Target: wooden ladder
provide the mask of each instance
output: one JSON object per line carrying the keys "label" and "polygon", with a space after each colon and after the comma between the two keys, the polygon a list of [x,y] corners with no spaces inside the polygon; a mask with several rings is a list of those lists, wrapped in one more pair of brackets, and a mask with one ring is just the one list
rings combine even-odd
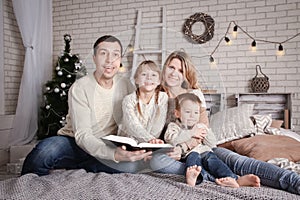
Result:
{"label": "wooden ladder", "polygon": [[[162,6],[162,18],[160,23],[150,23],[142,24],[142,11],[138,9],[137,22],[137,23],[135,27],[135,37],[133,55],[132,71],[131,76],[131,80],[134,81],[133,78],[134,74],[139,63],[138,62],[138,58],[139,56],[143,56],[147,54],[161,54],[161,66],[163,66],[166,56],[166,8]],[[162,29],[161,30],[161,49],[141,49],[140,46],[140,38],[141,30],[144,29],[156,29],[158,28]]]}

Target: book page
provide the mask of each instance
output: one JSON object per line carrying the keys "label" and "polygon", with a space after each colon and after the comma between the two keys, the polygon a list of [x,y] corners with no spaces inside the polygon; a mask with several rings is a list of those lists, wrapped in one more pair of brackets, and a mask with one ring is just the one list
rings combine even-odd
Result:
{"label": "book page", "polygon": [[106,139],[107,140],[116,142],[121,143],[128,144],[132,146],[137,146],[137,142],[133,139],[128,137],[113,135],[107,135],[109,136],[102,137],[102,139]]}

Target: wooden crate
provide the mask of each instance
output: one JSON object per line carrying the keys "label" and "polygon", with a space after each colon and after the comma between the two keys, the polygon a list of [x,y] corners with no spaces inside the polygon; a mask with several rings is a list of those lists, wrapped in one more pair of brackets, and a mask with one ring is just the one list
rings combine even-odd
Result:
{"label": "wooden crate", "polygon": [[289,93],[238,93],[240,94],[236,94],[236,101],[237,105],[248,104],[254,104],[254,109],[253,114],[257,114],[264,115],[270,114],[272,115],[272,119],[283,120],[284,122],[283,126],[288,129],[292,127],[291,126],[290,114],[292,110],[291,101],[291,94]]}

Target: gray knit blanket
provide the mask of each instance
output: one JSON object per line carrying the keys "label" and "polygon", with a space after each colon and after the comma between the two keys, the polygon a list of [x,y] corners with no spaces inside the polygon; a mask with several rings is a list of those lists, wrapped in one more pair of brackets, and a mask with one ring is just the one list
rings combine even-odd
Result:
{"label": "gray knit blanket", "polygon": [[53,200],[58,199],[72,200],[77,199],[101,199],[105,200],[116,199],[120,200],[141,199],[153,199],[157,200],[162,199],[215,199],[217,200],[224,199],[228,200],[233,199],[253,199],[257,200],[262,199],[276,199],[280,200],[287,199],[287,200],[300,199],[300,195],[293,194],[280,190],[265,187],[255,188],[251,187],[231,188],[218,186],[214,183],[205,181],[201,184],[195,187],[191,187],[186,184],[183,176],[152,173],[136,174],[126,174],[88,173],[83,170],[70,170],[66,171],[56,171],[50,175],[40,177],[34,174],[28,174],[17,178],[13,178],[6,180],[0,182],[0,199],[22,199],[26,200],[37,199],[49,199]]}

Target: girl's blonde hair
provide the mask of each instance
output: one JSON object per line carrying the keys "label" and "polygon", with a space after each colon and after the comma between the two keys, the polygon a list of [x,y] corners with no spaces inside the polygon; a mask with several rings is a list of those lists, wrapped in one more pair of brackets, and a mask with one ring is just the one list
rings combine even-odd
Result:
{"label": "girl's blonde hair", "polygon": [[[145,69],[149,69],[158,73],[159,75],[159,82],[163,81],[162,80],[162,77],[161,70],[155,63],[155,62],[150,60],[146,60],[142,62],[141,62],[137,68],[135,73],[134,76],[134,80],[136,80],[139,74],[141,74]],[[140,92],[139,88],[136,84],[137,88],[136,90],[137,102],[137,108],[140,115],[142,115],[140,106],[139,102]],[[158,101],[159,93],[161,89],[161,85],[159,84],[155,89],[155,103],[158,104]]]}
{"label": "girl's blonde hair", "polygon": [[198,89],[200,88],[198,84],[197,72],[195,67],[189,55],[183,51],[173,51],[168,57],[165,62],[162,70],[162,74],[163,78],[162,83],[163,89],[166,91],[168,91],[168,87],[165,81],[164,74],[165,76],[165,71],[168,66],[172,60],[176,58],[180,60],[182,65],[183,75],[186,80],[184,82],[182,86],[187,89]]}

